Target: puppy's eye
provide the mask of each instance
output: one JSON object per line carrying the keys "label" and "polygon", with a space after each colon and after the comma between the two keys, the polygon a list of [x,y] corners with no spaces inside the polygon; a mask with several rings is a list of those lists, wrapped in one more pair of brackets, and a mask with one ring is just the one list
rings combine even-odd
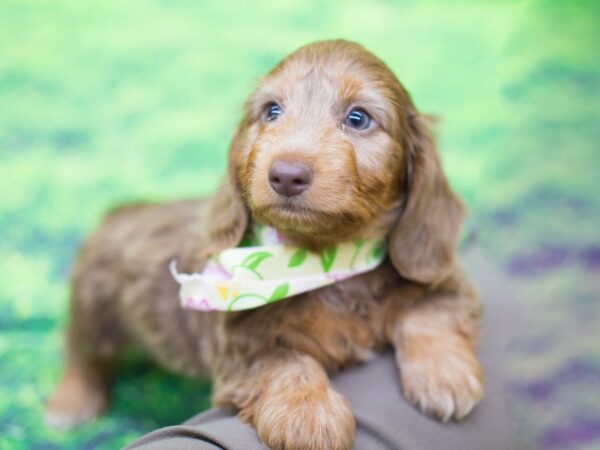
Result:
{"label": "puppy's eye", "polygon": [[273,121],[277,119],[282,113],[282,110],[280,106],[276,103],[272,102],[267,105],[265,109],[264,117],[266,121]]}
{"label": "puppy's eye", "polygon": [[365,110],[361,108],[353,108],[344,119],[344,124],[354,129],[359,130],[364,130],[368,129],[371,125],[371,118]]}

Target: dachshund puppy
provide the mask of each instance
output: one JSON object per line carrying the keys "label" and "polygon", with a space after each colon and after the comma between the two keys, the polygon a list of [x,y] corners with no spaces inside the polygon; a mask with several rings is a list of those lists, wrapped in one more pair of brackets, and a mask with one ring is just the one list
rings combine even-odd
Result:
{"label": "dachshund puppy", "polygon": [[[421,410],[444,421],[465,417],[483,395],[482,373],[475,354],[480,309],[476,293],[456,262],[456,245],[463,216],[463,205],[451,190],[439,162],[427,119],[417,112],[406,90],[382,61],[357,44],[339,40],[314,43],[292,53],[267,74],[245,104],[243,116],[230,147],[227,182],[212,198],[165,204],[139,204],[115,209],[84,245],[74,266],[64,374],[47,407],[47,421],[69,427],[99,415],[107,403],[106,376],[118,353],[130,343],[141,344],[162,366],[194,377],[212,376],[214,404],[236,408],[242,418],[254,426],[264,444],[275,449],[350,449],[356,424],[348,401],[330,386],[327,374],[368,359],[372,352],[393,346],[404,396]],[[174,259],[185,272],[198,272],[212,254],[237,246],[254,223],[269,225],[289,242],[312,251],[352,239],[387,238],[387,258],[375,269],[295,297],[250,310],[234,312],[205,312],[182,309],[178,300],[178,286],[167,268]]]}

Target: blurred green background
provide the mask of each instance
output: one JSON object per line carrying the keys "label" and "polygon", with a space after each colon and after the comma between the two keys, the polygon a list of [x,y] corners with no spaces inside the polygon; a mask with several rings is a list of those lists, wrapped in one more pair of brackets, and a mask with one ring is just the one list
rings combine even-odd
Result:
{"label": "blurred green background", "polygon": [[3,0],[0,4],[0,366],[0,448],[117,448],[155,427],[176,423],[209,406],[209,385],[181,378],[147,366],[132,365],[115,386],[113,405],[105,417],[67,435],[53,431],[41,424],[42,404],[59,375],[61,331],[65,320],[68,268],[77,246],[110,206],[130,200],[176,198],[210,194],[224,168],[226,150],[243,101],[257,78],[291,50],[315,40],[340,37],[360,42],[385,60],[408,88],[421,111],[435,113],[444,118],[438,131],[442,156],[453,186],[466,200],[479,231],[479,242],[518,295],[531,306],[533,319],[512,349],[511,374],[514,410],[539,449],[600,449],[600,202],[599,198],[600,158],[600,1],[585,1],[333,1],[329,2],[146,0],[120,2],[65,0]]}

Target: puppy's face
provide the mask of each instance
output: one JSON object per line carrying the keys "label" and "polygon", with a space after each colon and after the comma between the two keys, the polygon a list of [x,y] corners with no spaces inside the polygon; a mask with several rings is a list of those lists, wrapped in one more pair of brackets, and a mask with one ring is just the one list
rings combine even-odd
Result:
{"label": "puppy's face", "polygon": [[463,216],[463,206],[450,189],[444,175],[425,119],[417,113],[407,93],[384,63],[359,45],[343,41],[325,41],[303,47],[285,59],[264,78],[247,102],[244,115],[232,143],[229,159],[229,181],[214,197],[210,207],[204,254],[210,254],[238,244],[248,226],[248,213],[257,221],[274,227],[292,241],[315,249],[344,240],[387,235],[391,262],[402,276],[424,283],[435,283],[448,274],[454,265],[455,246]]}
{"label": "puppy's face", "polygon": [[254,219],[302,240],[319,239],[326,241],[344,240],[359,235],[383,233],[385,214],[399,204],[403,174],[403,149],[401,133],[412,105],[396,79],[381,61],[357,45],[339,41],[318,44],[302,48],[279,64],[261,83],[247,103],[245,117],[235,150],[236,172],[244,199]]}

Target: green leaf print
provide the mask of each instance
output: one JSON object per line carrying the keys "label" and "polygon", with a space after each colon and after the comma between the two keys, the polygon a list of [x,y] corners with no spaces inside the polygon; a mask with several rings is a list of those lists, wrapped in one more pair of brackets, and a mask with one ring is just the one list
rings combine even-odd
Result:
{"label": "green leaf print", "polygon": [[240,265],[240,266],[245,267],[251,270],[256,270],[259,264],[265,259],[273,256],[271,253],[263,251],[258,251],[252,253],[246,257]]}
{"label": "green leaf print", "polygon": [[325,272],[329,272],[330,269],[335,259],[337,248],[335,247],[331,247],[326,249],[325,249],[320,253],[320,257],[321,263]]}
{"label": "green leaf print", "polygon": [[256,302],[258,300],[259,303],[263,301],[265,305],[269,302],[266,298],[260,295],[252,293],[243,294],[238,296],[234,298],[228,306],[226,311],[233,311],[237,309],[235,307],[238,302],[250,299],[250,301]]}
{"label": "green leaf print", "polygon": [[350,268],[353,269],[356,261],[357,256],[364,244],[364,241],[363,241],[359,239],[354,241],[355,249],[350,264]]}
{"label": "green leaf print", "polygon": [[269,303],[272,302],[279,300],[285,297],[287,294],[289,290],[289,283],[284,283],[275,288],[269,299]]}
{"label": "green leaf print", "polygon": [[306,258],[308,253],[307,250],[299,249],[301,250],[298,250],[292,255],[288,264],[288,268],[293,268],[298,266],[302,264]]}
{"label": "green leaf print", "polygon": [[377,242],[373,247],[367,256],[367,261],[373,261],[380,260],[382,257],[384,253],[385,249],[385,243],[381,242]]}

